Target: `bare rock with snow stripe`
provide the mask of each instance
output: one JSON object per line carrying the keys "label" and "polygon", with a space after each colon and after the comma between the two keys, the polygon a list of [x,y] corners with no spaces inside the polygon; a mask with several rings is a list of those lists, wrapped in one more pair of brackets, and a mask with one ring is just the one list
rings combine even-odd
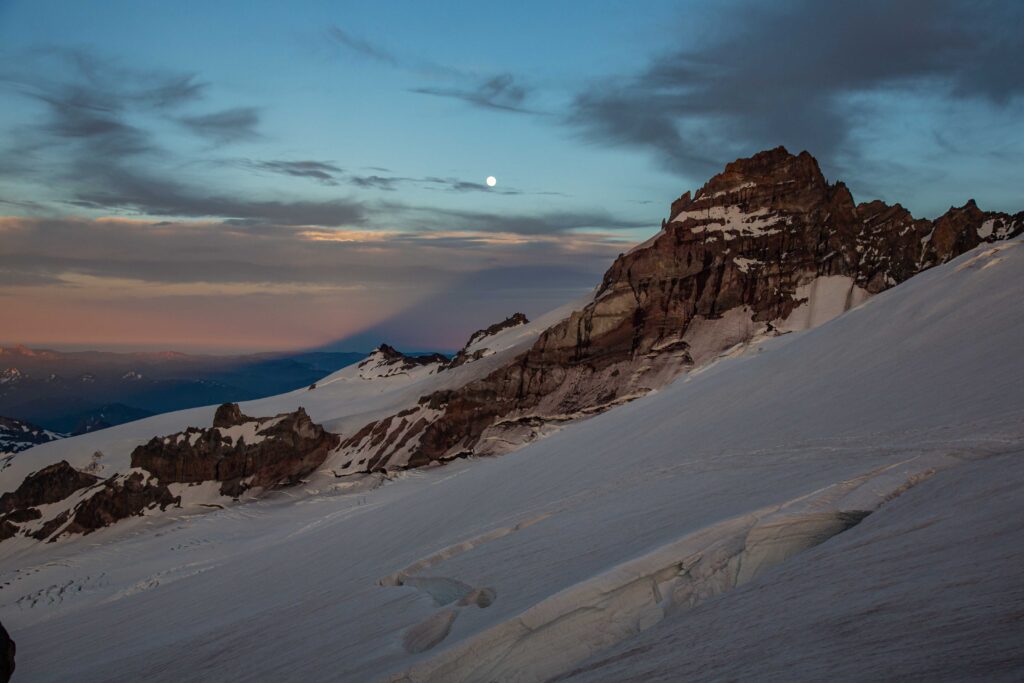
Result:
{"label": "bare rock with snow stripe", "polygon": [[222,482],[221,493],[236,497],[250,488],[269,488],[295,483],[317,469],[340,441],[340,437],[325,430],[313,422],[303,408],[268,418],[252,418],[242,414],[237,404],[225,404],[218,408],[212,428],[189,428],[182,432],[162,437],[156,437],[132,451],[131,460],[132,467],[142,468],[152,473],[163,483],[195,483],[212,480]]}

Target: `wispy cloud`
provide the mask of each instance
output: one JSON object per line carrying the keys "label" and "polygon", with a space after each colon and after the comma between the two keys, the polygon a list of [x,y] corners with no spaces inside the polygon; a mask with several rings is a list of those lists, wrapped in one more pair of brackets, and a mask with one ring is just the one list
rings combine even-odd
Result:
{"label": "wispy cloud", "polygon": [[402,64],[396,56],[384,48],[361,37],[352,34],[335,25],[328,29],[328,34],[331,39],[353,52],[369,59],[391,66],[397,67]]}
{"label": "wispy cloud", "polygon": [[404,184],[411,184],[430,189],[459,193],[468,193],[481,192],[509,196],[523,195],[566,196],[562,193],[549,191],[528,191],[515,188],[502,187],[498,188],[489,186],[483,183],[462,180],[450,177],[446,178],[434,176],[412,177],[375,175],[352,175],[347,177],[347,182],[361,188],[389,191],[394,191]]}
{"label": "wispy cloud", "polygon": [[411,91],[416,93],[456,99],[480,107],[518,113],[538,113],[523,106],[528,94],[527,87],[517,82],[514,76],[508,72],[486,78],[471,88],[453,87],[425,87],[413,88]]}
{"label": "wispy cloud", "polygon": [[[155,222],[137,219],[115,218],[86,219],[76,218],[53,219],[0,217],[0,272],[4,272],[8,286],[50,284],[81,286],[85,279],[132,280],[160,283],[320,283],[330,286],[414,286],[420,279],[444,280],[444,273],[459,273],[497,263],[511,266],[526,259],[536,263],[576,263],[577,267],[602,268],[605,260],[624,244],[613,236],[591,233],[570,234],[502,232],[486,229],[501,227],[492,219],[473,217],[461,222],[478,228],[412,231],[314,228],[302,226],[264,224],[244,226],[222,221]],[[455,257],[457,251],[469,249],[462,260]],[[118,251],[109,250],[112,243],[118,244]],[[577,218],[579,224],[596,222]]]}
{"label": "wispy cloud", "polygon": [[563,235],[582,230],[617,230],[643,228],[656,229],[647,222],[617,217],[602,211],[557,211],[534,214],[497,213],[448,209],[423,209],[403,207],[415,225],[432,230],[454,230],[474,232],[506,233],[531,236],[550,235]]}
{"label": "wispy cloud", "polygon": [[309,160],[289,161],[273,160],[271,161],[250,161],[245,163],[251,167],[260,170],[283,175],[312,179],[326,185],[337,185],[339,177],[344,171],[338,166],[329,162]]}
{"label": "wispy cloud", "polygon": [[223,144],[259,138],[258,128],[260,121],[260,114],[258,109],[253,107],[238,107],[207,114],[181,117],[178,121],[193,133],[216,143]]}
{"label": "wispy cloud", "polygon": [[116,212],[130,212],[143,215],[222,219],[242,223],[271,223],[285,225],[351,226],[365,224],[367,220],[364,204],[355,199],[307,200],[265,200],[223,195],[206,191],[201,188],[100,162],[92,167],[84,163],[81,168],[89,173],[75,189],[73,202],[79,206],[98,210]]}
{"label": "wispy cloud", "polygon": [[513,74],[506,72],[482,75],[427,60],[400,56],[376,43],[333,25],[326,33],[330,39],[350,52],[384,65],[419,75],[443,79],[453,84],[445,86],[418,86],[409,90],[414,93],[455,99],[480,108],[517,113],[538,113],[525,106],[532,90]]}

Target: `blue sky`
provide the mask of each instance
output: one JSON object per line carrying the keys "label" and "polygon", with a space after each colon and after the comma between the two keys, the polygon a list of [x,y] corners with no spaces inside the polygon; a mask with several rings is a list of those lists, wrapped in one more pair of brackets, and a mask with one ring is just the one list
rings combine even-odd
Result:
{"label": "blue sky", "polygon": [[[223,351],[320,346],[362,349],[381,341],[419,348],[453,348],[472,331],[521,308],[530,316],[590,290],[616,253],[654,232],[673,198],[700,185],[729,160],[780,144],[816,155],[829,179],[844,179],[859,200],[899,201],[919,216],[932,217],[973,197],[984,209],[1020,211],[1024,144],[1024,60],[1021,3],[929,1],[837,3],[804,1],[783,3],[719,2],[454,3],[228,2],[0,2],[0,300],[10,312],[0,342]],[[482,185],[489,174],[499,179],[494,190]]]}

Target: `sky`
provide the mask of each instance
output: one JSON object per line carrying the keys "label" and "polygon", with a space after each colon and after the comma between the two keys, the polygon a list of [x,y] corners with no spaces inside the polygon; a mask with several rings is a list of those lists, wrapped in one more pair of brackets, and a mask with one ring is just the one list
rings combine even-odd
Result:
{"label": "sky", "polygon": [[409,350],[458,349],[471,332],[521,310],[531,317],[588,294],[617,254],[656,232],[673,198],[699,187],[728,162],[780,144],[815,155],[829,180],[844,179],[858,201],[900,202],[918,216],[931,218],[974,197],[984,210],[1024,210],[1024,3],[939,0],[742,2],[737,0],[472,3],[456,2],[73,2],[0,0],[0,343],[62,348],[159,349],[215,353],[305,349],[366,350],[383,341]]}

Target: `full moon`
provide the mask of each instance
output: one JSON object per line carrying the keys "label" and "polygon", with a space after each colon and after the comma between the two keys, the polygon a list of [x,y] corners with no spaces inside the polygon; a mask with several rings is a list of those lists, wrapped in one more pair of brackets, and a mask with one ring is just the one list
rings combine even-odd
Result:
{"label": "full moon", "polygon": [[496,185],[497,181],[495,177],[493,176],[488,176],[486,179],[486,183],[489,187],[493,187]]}

